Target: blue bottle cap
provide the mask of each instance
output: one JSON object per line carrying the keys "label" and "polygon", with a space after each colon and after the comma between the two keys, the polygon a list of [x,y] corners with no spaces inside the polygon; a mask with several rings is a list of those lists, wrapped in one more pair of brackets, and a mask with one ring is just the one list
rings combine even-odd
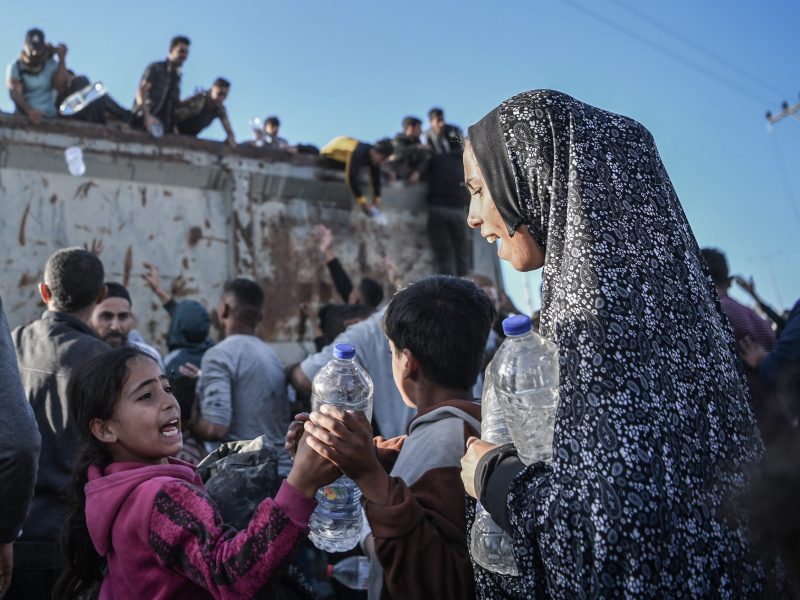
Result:
{"label": "blue bottle cap", "polygon": [[352,345],[343,343],[339,343],[334,345],[334,357],[338,359],[350,359],[354,358],[356,354],[355,349]]}
{"label": "blue bottle cap", "polygon": [[503,320],[502,325],[504,333],[508,336],[520,336],[532,330],[532,324],[530,318],[525,315],[512,315]]}

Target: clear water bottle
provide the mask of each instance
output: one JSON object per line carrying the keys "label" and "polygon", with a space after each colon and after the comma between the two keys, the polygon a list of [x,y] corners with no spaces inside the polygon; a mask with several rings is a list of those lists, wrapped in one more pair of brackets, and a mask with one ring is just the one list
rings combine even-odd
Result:
{"label": "clear water bottle", "polygon": [[[519,575],[512,549],[512,539],[492,519],[490,514],[478,503],[476,507],[476,513],[471,532],[471,554],[476,563],[493,572],[513,576]],[[502,410],[497,398],[494,383],[490,374],[491,364],[487,367],[481,404],[481,440],[499,445],[510,443],[511,439]]]}
{"label": "clear water bottle", "polygon": [[163,124],[159,120],[154,118],[151,124],[148,129],[151,136],[155,138],[159,138],[163,137],[164,133],[164,129]]}
{"label": "clear water bottle", "polygon": [[370,565],[370,560],[363,556],[350,556],[333,565],[328,565],[327,570],[327,575],[349,588],[359,590],[367,590],[369,577]]}
{"label": "clear water bottle", "polygon": [[86,169],[81,148],[77,146],[72,146],[65,149],[65,158],[69,173],[73,176],[81,176],[85,174]]}
{"label": "clear water bottle", "polygon": [[262,120],[258,117],[254,117],[250,119],[248,123],[254,135],[254,145],[257,147],[262,147],[265,145],[264,138],[264,133]]}
{"label": "clear water bottle", "polygon": [[[359,542],[362,524],[361,491],[350,478],[344,476],[317,491],[316,498],[318,505],[311,518],[309,537],[317,548],[330,552],[342,552],[355,547]],[[329,404],[343,410],[362,411],[370,420],[372,411],[373,384],[367,372],[355,359],[356,353],[354,347],[348,344],[336,344],[334,348],[334,358],[317,373],[312,382],[312,409],[316,411],[324,404]]]}
{"label": "clear water bottle", "polygon": [[59,108],[60,113],[64,116],[71,116],[81,111],[87,106],[101,97],[107,94],[107,89],[102,82],[98,81],[83,88],[67,97],[62,103]]}
{"label": "clear water bottle", "polygon": [[385,227],[389,225],[388,219],[384,213],[376,207],[372,207],[370,214],[375,224],[381,227]]}
{"label": "clear water bottle", "polygon": [[503,330],[507,337],[492,360],[491,375],[510,435],[521,461],[527,464],[537,461],[550,462],[552,458],[553,433],[559,395],[559,370],[558,351],[556,346],[533,331],[530,319],[524,315],[514,315],[503,320]]}

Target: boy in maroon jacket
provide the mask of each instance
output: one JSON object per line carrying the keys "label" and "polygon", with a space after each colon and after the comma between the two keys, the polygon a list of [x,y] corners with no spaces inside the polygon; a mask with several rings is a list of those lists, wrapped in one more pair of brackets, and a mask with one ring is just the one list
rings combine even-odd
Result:
{"label": "boy in maroon jacket", "polygon": [[341,411],[326,404],[303,425],[311,435],[307,444],[336,464],[359,485],[363,495],[366,515],[372,529],[374,545],[369,584],[369,598],[474,598],[474,584],[467,543],[465,494],[460,478],[460,461],[467,437],[480,433],[480,406],[473,400],[471,391],[483,361],[483,351],[495,311],[487,295],[469,281],[438,275],[413,284],[398,293],[388,306],[384,321],[385,332],[390,342],[394,378],[404,402],[418,411],[408,428],[408,434],[388,440],[373,438],[370,425],[364,414]]}

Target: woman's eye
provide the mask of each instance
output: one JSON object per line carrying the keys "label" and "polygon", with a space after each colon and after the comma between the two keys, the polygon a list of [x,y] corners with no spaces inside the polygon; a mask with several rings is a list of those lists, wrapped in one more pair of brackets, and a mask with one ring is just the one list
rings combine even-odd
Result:
{"label": "woman's eye", "polygon": [[173,390],[171,386],[167,385],[166,387],[165,385],[164,391],[169,394],[173,394]]}
{"label": "woman's eye", "polygon": [[138,400],[147,400],[151,398],[152,397],[151,393],[148,392],[139,397]]}

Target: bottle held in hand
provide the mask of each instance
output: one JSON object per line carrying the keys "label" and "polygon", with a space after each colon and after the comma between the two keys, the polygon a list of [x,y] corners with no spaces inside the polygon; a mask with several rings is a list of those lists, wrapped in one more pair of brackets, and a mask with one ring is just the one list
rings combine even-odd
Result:
{"label": "bottle held in hand", "polygon": [[554,427],[559,395],[559,363],[557,347],[533,331],[530,319],[524,315],[514,315],[503,320],[503,330],[507,337],[490,364],[491,375],[510,435],[521,461],[527,465],[537,461],[551,462]]}
{"label": "bottle held in hand", "polygon": [[[361,493],[357,485],[348,477],[342,476],[331,484],[320,489],[315,496],[319,506],[311,516],[309,537],[317,548],[330,552],[342,552],[355,547],[359,541],[362,522]],[[334,358],[317,373],[312,382],[312,409],[316,411],[324,404],[329,404],[343,410],[361,411],[371,420],[372,409],[373,385],[367,372],[355,359],[356,354],[353,346],[346,344],[336,344],[334,348]]]}
{"label": "bottle held in hand", "polygon": [[[478,503],[476,507],[476,513],[471,532],[470,552],[476,563],[493,572],[513,576],[519,576],[512,549],[512,540],[492,519],[490,514]],[[510,443],[511,439],[490,373],[491,363],[486,370],[486,376],[481,404],[481,440],[499,445]]]}

